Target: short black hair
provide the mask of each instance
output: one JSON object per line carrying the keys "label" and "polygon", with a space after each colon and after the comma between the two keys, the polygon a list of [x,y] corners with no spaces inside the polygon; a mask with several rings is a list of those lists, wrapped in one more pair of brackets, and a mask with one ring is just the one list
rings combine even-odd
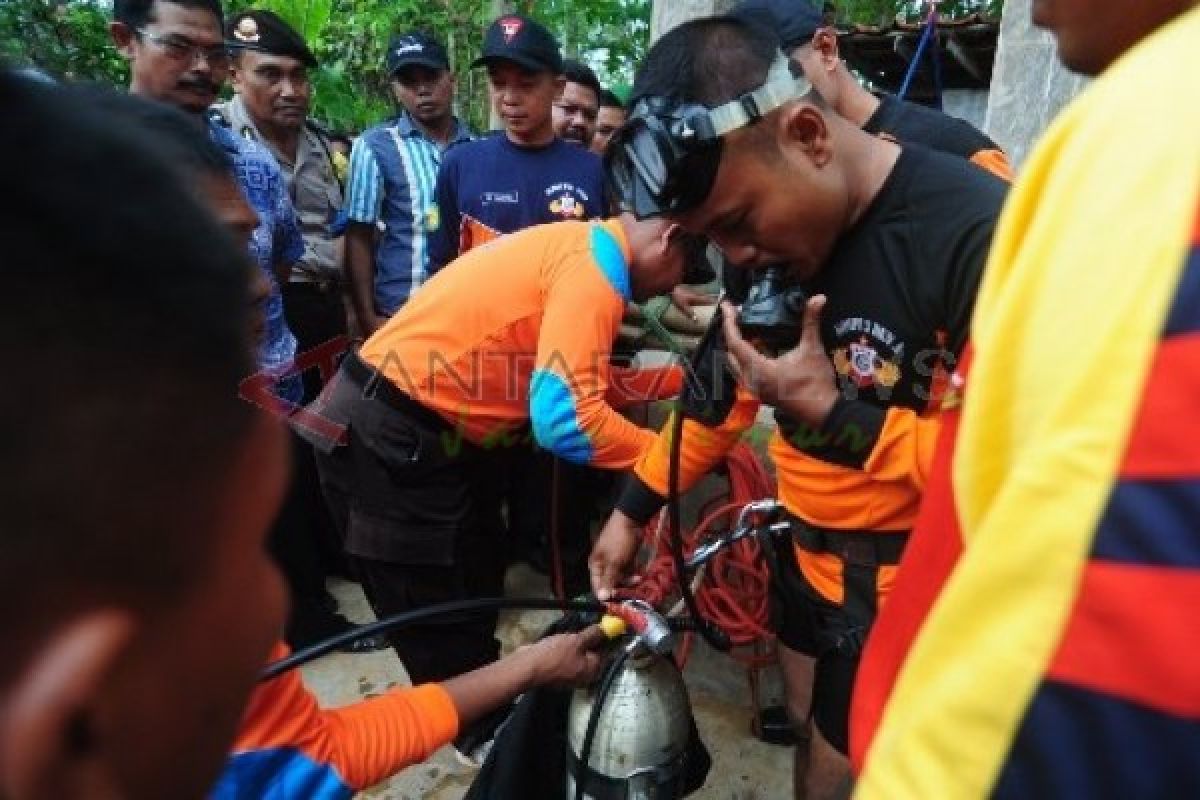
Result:
{"label": "short black hair", "polygon": [[101,113],[118,118],[150,137],[167,163],[181,172],[184,181],[191,182],[197,175],[235,178],[233,161],[230,154],[214,142],[204,127],[197,124],[195,116],[187,114],[175,107],[105,87],[93,85],[77,87],[73,91],[84,105],[90,105]]}
{"label": "short black hair", "polygon": [[[167,603],[209,569],[213,520],[228,469],[241,454],[256,413],[238,397],[238,383],[254,370],[247,297],[251,266],[244,251],[176,177],[154,140],[123,119],[101,113],[71,92],[0,74],[0,149],[22,155],[5,166],[6,191],[0,194],[0,280],[0,362],[9,365],[10,381],[0,396],[0,507],[5,513],[0,540],[0,615],[13,653],[46,636],[46,619],[64,618],[85,603],[141,608],[154,598]],[[25,665],[8,658],[0,668],[0,685]]]}
{"label": "short black hair", "polygon": [[612,107],[624,109],[624,105],[618,96],[612,91],[608,89],[603,89],[600,94],[600,107]]}
{"label": "short black hair", "polygon": [[698,103],[710,107],[721,105],[759,87],[764,81],[772,64],[780,51],[780,41],[772,30],[729,16],[714,16],[685,22],[663,35],[651,48],[637,73],[630,102],[631,106],[645,96],[669,97],[680,103]]}
{"label": "short black hair", "polygon": [[588,87],[593,90],[599,100],[602,90],[601,85],[594,71],[584,63],[571,59],[564,59],[563,64],[563,74],[567,81]]}
{"label": "short black hair", "polygon": [[216,16],[222,30],[224,29],[223,9],[220,0],[114,0],[114,19],[134,29],[143,27],[153,20],[155,3],[172,3],[190,9],[208,10]]}

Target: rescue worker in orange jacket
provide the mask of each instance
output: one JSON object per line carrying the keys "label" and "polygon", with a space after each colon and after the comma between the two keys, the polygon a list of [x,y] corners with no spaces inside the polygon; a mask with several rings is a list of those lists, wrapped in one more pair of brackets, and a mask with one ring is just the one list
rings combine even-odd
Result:
{"label": "rescue worker in orange jacket", "polygon": [[[631,467],[655,437],[619,415],[605,397],[628,386],[608,362],[627,302],[669,292],[682,279],[685,263],[703,252],[704,241],[667,221],[640,221],[624,215],[607,221],[553,223],[526,229],[473,249],[442,269],[354,354],[348,355],[330,388],[295,422],[317,447],[321,477],[345,545],[374,610],[381,617],[440,602],[501,594],[505,559],[499,503],[509,456],[532,442],[571,462],[610,468]],[[396,631],[390,638],[415,684],[446,679],[496,659],[495,613],[446,618]]]}

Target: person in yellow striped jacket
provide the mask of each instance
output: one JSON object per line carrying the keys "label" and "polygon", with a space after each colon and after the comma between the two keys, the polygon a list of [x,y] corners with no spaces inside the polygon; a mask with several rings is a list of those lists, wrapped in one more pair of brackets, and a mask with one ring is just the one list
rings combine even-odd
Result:
{"label": "person in yellow striped jacket", "polygon": [[1194,663],[1200,645],[1200,268],[1200,11],[1191,0],[1034,0],[1034,20],[1056,32],[1063,63],[1080,72],[1105,74],[1063,113],[1027,164],[1000,221],[973,318],[972,355],[953,381],[962,401],[961,420],[948,419],[926,501],[892,596],[869,639],[855,690],[850,738],[861,798],[1084,797],[1194,797],[1200,790],[1200,678]]}

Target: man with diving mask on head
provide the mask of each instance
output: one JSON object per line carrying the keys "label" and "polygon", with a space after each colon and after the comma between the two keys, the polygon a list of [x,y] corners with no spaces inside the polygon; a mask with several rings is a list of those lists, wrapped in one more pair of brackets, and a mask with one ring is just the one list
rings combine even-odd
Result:
{"label": "man with diving mask on head", "polygon": [[[787,552],[773,583],[772,611],[790,712],[799,727],[813,720],[811,742],[797,749],[796,789],[809,798],[838,797],[847,788],[846,729],[851,691],[863,640],[891,585],[918,507],[939,426],[943,379],[961,354],[982,269],[1006,187],[1003,182],[954,157],[873,137],[832,112],[805,80],[793,74],[773,34],[727,16],[687,22],[662,37],[650,51],[635,81],[631,117],[611,143],[605,164],[619,200],[639,217],[663,216],[711,239],[735,270],[764,270],[739,313],[726,302],[721,325],[730,364],[740,385],[730,406],[685,421],[681,441],[679,489],[687,490],[715,465],[754,422],[761,403],[774,407],[778,428],[770,443],[782,501],[793,522],[794,553]],[[640,527],[662,506],[667,492],[669,437],[663,434],[634,469],[589,561],[594,589],[611,590],[633,569]]]}

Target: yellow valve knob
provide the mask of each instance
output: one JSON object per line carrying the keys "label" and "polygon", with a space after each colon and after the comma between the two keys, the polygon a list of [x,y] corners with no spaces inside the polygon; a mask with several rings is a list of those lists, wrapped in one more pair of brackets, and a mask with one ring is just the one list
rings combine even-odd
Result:
{"label": "yellow valve knob", "polygon": [[602,616],[599,624],[602,630],[609,639],[614,639],[624,635],[627,631],[627,625],[625,621],[618,617],[610,614],[606,614]]}

